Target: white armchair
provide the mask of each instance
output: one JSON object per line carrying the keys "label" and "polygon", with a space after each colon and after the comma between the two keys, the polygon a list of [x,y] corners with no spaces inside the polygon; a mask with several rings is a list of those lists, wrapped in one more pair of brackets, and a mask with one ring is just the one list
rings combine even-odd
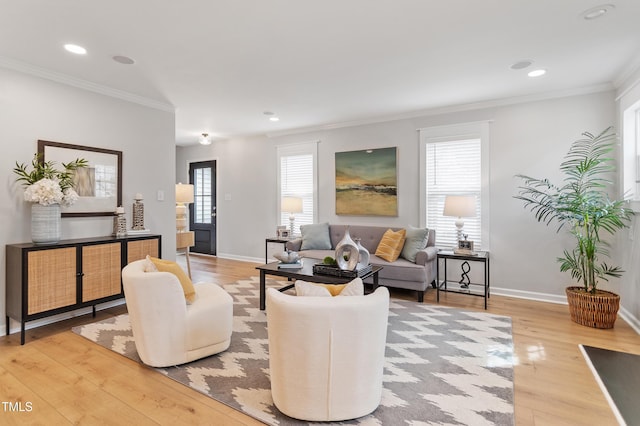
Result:
{"label": "white armchair", "polygon": [[232,332],[233,310],[233,301],[230,295],[215,283],[200,283],[194,284],[197,296],[193,304],[187,305],[182,287],[177,277],[170,272],[144,272],[145,259],[130,263],[123,269],[122,276],[125,298],[137,351],[142,361],[149,366],[162,367],[177,365],[185,363],[226,350],[229,346]]}
{"label": "white armchair", "polygon": [[337,421],[357,418],[373,412],[378,406],[381,400],[389,301],[389,293],[386,287],[379,287],[374,293],[364,296],[310,297],[288,295],[271,288],[266,290],[271,390],[274,403],[281,412],[293,418],[311,421]]}

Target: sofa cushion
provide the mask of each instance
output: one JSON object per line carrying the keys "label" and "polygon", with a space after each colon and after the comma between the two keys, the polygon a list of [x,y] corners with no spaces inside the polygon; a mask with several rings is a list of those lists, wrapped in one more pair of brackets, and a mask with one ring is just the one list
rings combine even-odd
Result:
{"label": "sofa cushion", "polygon": [[397,260],[402,250],[405,240],[406,230],[402,229],[398,231],[393,231],[392,229],[388,229],[384,234],[376,250],[375,255],[390,262],[393,262]]}
{"label": "sofa cushion", "polygon": [[300,250],[314,250],[332,249],[329,232],[329,223],[323,223],[321,224],[309,224],[300,226],[302,237],[302,241]]}
{"label": "sofa cushion", "polygon": [[[177,263],[172,261],[146,256],[149,259],[159,272],[168,272],[174,274],[178,279],[183,289],[187,305],[188,304],[192,304],[196,298],[196,292],[193,283],[187,275]],[[148,265],[147,263],[145,266],[145,272],[147,272]]]}
{"label": "sofa cushion", "polygon": [[409,225],[406,229],[406,237],[403,249],[402,248],[401,256],[408,261],[415,262],[417,253],[426,247],[429,234],[429,230],[425,228],[415,228]]}

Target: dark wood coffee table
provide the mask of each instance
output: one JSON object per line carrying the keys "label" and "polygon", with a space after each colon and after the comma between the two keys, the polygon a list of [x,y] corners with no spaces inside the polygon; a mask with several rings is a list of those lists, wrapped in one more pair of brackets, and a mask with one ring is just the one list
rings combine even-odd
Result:
{"label": "dark wood coffee table", "polygon": [[[313,265],[322,262],[322,260],[309,258],[302,258],[303,267],[299,268],[278,268],[279,262],[274,262],[256,267],[260,272],[260,310],[265,310],[266,292],[266,275],[286,277],[290,280],[301,280],[319,283],[330,284],[343,284],[352,281],[354,278],[332,276],[313,273]],[[375,290],[378,285],[378,273],[384,267],[373,265],[371,271],[361,277],[363,280],[368,278],[373,277],[373,289]],[[290,284],[279,289],[279,291],[284,291],[292,288],[295,284]]]}

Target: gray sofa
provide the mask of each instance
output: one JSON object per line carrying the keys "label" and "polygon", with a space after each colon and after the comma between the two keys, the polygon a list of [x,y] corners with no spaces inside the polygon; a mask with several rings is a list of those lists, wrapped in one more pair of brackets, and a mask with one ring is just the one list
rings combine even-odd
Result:
{"label": "gray sofa", "polygon": [[[384,267],[379,274],[379,284],[385,286],[413,290],[417,291],[417,300],[423,303],[424,292],[427,288],[436,278],[436,259],[437,249],[435,245],[435,230],[430,230],[426,247],[417,253],[415,263],[400,257],[395,262],[389,262],[374,255],[376,249],[385,232],[390,227],[352,225],[329,225],[329,233],[331,244],[331,250],[300,250],[302,245],[302,238],[293,239],[286,244],[287,249],[299,252],[300,256],[309,258],[322,259],[327,256],[335,257],[335,247],[344,236],[347,226],[352,239],[360,238],[362,244],[370,253],[370,264]],[[391,227],[395,231],[403,228]]]}

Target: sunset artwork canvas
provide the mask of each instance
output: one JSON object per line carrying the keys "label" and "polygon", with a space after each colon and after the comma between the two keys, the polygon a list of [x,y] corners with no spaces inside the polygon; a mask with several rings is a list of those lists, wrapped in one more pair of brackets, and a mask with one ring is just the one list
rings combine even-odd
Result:
{"label": "sunset artwork canvas", "polygon": [[397,189],[397,147],[344,152],[335,152],[335,162],[336,176],[335,180],[336,192],[336,214],[345,215],[398,216]]}

